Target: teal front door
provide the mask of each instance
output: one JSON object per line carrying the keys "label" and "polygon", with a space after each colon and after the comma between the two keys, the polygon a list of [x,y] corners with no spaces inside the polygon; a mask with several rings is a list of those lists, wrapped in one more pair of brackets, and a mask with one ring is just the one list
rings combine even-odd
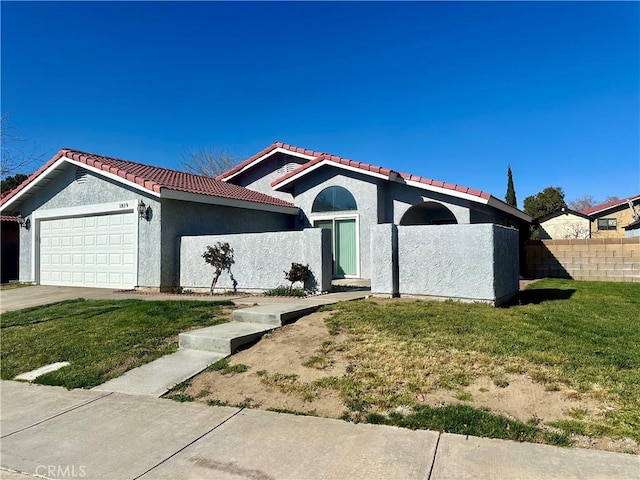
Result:
{"label": "teal front door", "polygon": [[356,219],[330,219],[328,220],[318,220],[314,221],[314,226],[318,228],[324,228],[330,230],[332,241],[333,269],[333,276],[339,278],[347,276],[358,276],[357,242]]}
{"label": "teal front door", "polygon": [[335,255],[336,269],[336,274],[341,277],[348,276],[353,276],[357,275],[357,259],[356,236],[356,223],[355,219],[343,219],[341,220],[335,220],[335,239],[336,251]]}

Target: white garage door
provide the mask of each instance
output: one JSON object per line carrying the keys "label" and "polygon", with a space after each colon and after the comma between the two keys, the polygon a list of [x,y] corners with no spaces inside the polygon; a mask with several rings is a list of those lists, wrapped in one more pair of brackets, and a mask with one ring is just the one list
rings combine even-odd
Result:
{"label": "white garage door", "polygon": [[133,288],[135,284],[135,258],[134,223],[136,219],[133,212],[44,220],[40,221],[40,284],[45,285],[56,285],[117,288]]}

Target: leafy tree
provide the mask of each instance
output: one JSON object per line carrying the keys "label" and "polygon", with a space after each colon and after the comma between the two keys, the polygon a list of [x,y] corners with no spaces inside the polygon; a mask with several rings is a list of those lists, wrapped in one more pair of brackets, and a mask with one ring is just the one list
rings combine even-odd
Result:
{"label": "leafy tree", "polygon": [[217,242],[215,246],[207,246],[207,250],[203,253],[202,257],[204,258],[205,262],[213,266],[214,270],[214,274],[210,290],[210,294],[213,295],[215,286],[219,278],[223,271],[229,271],[233,262],[233,250],[227,242]]}
{"label": "leafy tree", "polygon": [[181,154],[181,163],[184,170],[190,173],[211,177],[215,177],[231,169],[239,160],[228,152],[223,150],[200,148],[192,148],[185,151]]}
{"label": "leafy tree", "polygon": [[559,210],[567,207],[564,197],[564,193],[561,187],[547,187],[542,191],[535,195],[525,198],[524,203],[524,211],[526,213],[534,218],[539,218]]}
{"label": "leafy tree", "polygon": [[517,200],[513,181],[512,170],[510,165],[508,165],[507,178],[508,176],[507,183],[507,189],[505,199],[508,204],[516,208],[517,208]]}
{"label": "leafy tree", "polygon": [[14,189],[18,186],[25,180],[28,178],[28,175],[21,173],[14,174],[16,175],[6,177],[0,181],[0,194],[3,194]]}

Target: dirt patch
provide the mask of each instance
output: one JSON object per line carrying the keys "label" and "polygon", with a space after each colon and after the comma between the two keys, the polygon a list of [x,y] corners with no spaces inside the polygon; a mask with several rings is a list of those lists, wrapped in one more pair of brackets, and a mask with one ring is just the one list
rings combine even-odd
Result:
{"label": "dirt patch", "polygon": [[[314,387],[313,391],[296,389],[298,385],[322,384],[322,379],[343,378],[351,366],[339,346],[350,338],[344,334],[330,335],[324,322],[331,312],[317,312],[264,336],[257,344],[228,358],[229,365],[247,365],[247,371],[243,373],[224,374],[214,371],[206,371],[194,378],[185,393],[200,401],[215,404],[246,405],[256,408],[292,411],[332,418],[341,418],[348,410],[336,389],[329,386]],[[541,424],[558,420],[571,420],[577,411],[585,418],[598,418],[614,406],[558,385],[552,390],[524,375],[513,374],[504,376],[498,384],[488,377],[477,378],[469,385],[458,390],[437,389],[432,392],[417,395],[414,401],[431,406],[450,404],[465,404],[477,407],[485,407],[493,412],[524,422],[535,420]],[[630,439],[591,438],[578,435],[574,437],[577,446],[613,451],[639,453],[638,444]]]}
{"label": "dirt patch", "polygon": [[310,382],[326,377],[341,376],[345,373],[346,363],[340,360],[335,360],[323,370],[302,366],[313,357],[323,341],[339,342],[344,339],[340,336],[330,336],[324,323],[330,312],[319,312],[302,318],[294,324],[285,326],[265,336],[251,348],[239,352],[228,359],[231,365],[243,364],[249,368],[245,373],[224,375],[217,372],[206,371],[194,378],[185,393],[197,397],[202,401],[218,401],[234,405],[243,403],[263,409],[280,409],[312,414],[325,417],[338,418],[343,414],[345,408],[336,391],[331,389],[322,389],[312,401],[290,392],[285,393],[278,387],[266,385],[262,377],[257,372],[277,373],[287,376],[296,375],[300,382]]}

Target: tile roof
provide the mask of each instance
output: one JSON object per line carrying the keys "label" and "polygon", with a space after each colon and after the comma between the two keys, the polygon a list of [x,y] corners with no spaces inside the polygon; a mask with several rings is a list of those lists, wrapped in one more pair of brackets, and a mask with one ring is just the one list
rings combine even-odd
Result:
{"label": "tile roof", "polygon": [[488,193],[460,185],[439,181],[416,175],[396,172],[390,169],[346,159],[342,157],[326,153],[298,147],[277,141],[230,170],[218,176],[217,179],[227,180],[271,152],[279,148],[284,150],[309,156],[314,158],[301,165],[292,171],[278,178],[271,183],[271,187],[276,187],[285,181],[324,161],[329,161],[361,170],[365,173],[369,172],[385,176],[392,180],[394,174],[406,181],[414,182],[476,197],[486,203],[491,202],[496,208],[513,214],[515,210],[519,216],[531,221],[531,217],[516,208],[509,205],[504,201],[495,197]]}
{"label": "tile roof", "polygon": [[278,148],[282,148],[292,152],[317,157],[325,154],[325,153],[302,148],[294,146],[277,141],[256,154],[227,171],[217,176],[216,178],[222,180],[227,178],[239,172],[249,165],[251,164],[261,157]]}
{"label": "tile roof", "polygon": [[67,148],[63,148],[48,162],[0,201],[0,206],[4,204],[37,178],[59,159],[65,157],[117,176],[134,183],[152,192],[161,193],[162,189],[251,202],[281,207],[287,207],[296,208],[293,204],[277,198],[209,177],[113,158],[74,150]]}
{"label": "tile roof", "polygon": [[597,205],[586,209],[581,210],[581,214],[590,215],[594,213],[610,209],[625,204],[629,201],[633,201],[640,200],[640,195],[636,195],[622,199],[615,200]]}
{"label": "tile roof", "polygon": [[6,216],[2,215],[1,217],[0,215],[0,221],[5,222],[17,222],[17,217],[15,216]]}
{"label": "tile roof", "polygon": [[[247,165],[274,149],[278,147],[304,154],[316,156],[316,158],[302,165],[272,182],[271,186],[275,187],[286,180],[323,161],[328,160],[340,164],[362,170],[365,172],[372,172],[386,176],[390,176],[393,171],[387,168],[372,165],[361,162],[346,159],[339,156],[303,149],[279,142],[275,142],[271,146],[239,165],[236,169],[240,169],[241,165]],[[489,199],[491,195],[485,192],[456,184],[447,183],[416,175],[405,173],[396,172],[398,176],[407,181],[411,181],[459,192],[485,199]]]}

